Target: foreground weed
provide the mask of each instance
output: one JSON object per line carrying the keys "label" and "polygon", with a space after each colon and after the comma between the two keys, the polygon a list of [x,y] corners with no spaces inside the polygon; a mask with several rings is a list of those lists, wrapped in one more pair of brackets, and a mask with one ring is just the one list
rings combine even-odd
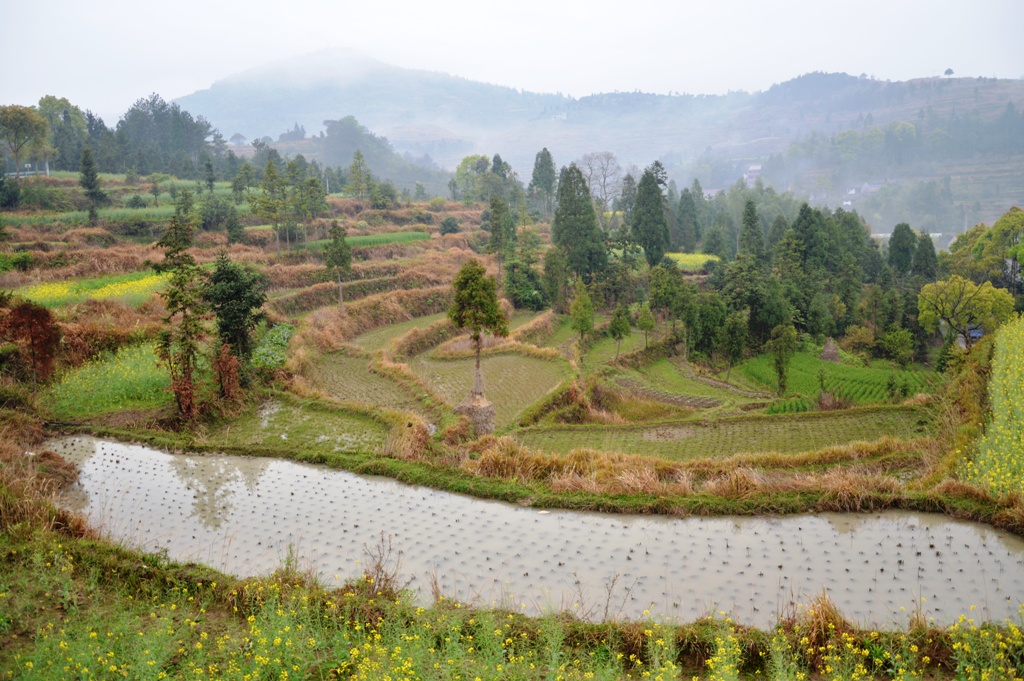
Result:
{"label": "foreground weed", "polygon": [[48,398],[51,408],[61,417],[72,418],[126,408],[148,408],[161,406],[169,402],[169,375],[157,364],[153,343],[148,343],[122,349],[112,356],[107,356],[90,362],[68,373],[50,390]]}

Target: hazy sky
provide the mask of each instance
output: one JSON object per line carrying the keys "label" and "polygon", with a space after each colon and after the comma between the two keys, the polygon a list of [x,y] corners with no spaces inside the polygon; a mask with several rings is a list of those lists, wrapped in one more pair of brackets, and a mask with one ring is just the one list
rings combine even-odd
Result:
{"label": "hazy sky", "polygon": [[110,126],[137,99],[155,91],[169,100],[210,86],[214,81],[251,67],[328,48],[345,46],[394,65],[428,69],[523,89],[583,96],[594,92],[623,91],[721,93],[731,90],[761,90],[809,71],[841,71],[893,80],[940,75],[949,67],[959,76],[1024,78],[1024,0],[983,0],[952,2],[937,0],[777,0],[770,2],[727,0],[656,0],[569,2],[554,0],[521,0],[517,2],[433,0],[249,1],[187,0],[159,3],[118,0],[0,0],[0,104],[34,104],[45,94],[68,97],[75,104],[100,114]]}

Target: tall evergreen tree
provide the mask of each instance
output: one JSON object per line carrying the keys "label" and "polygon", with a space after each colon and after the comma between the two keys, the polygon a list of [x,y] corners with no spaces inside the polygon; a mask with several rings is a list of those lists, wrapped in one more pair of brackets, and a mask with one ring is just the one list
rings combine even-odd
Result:
{"label": "tall evergreen tree", "polygon": [[498,196],[492,196],[490,202],[490,233],[487,244],[488,252],[496,254],[498,263],[498,274],[497,281],[502,282],[502,262],[506,254],[514,248],[516,233],[515,219],[512,214],[507,203]]}
{"label": "tall evergreen tree", "polygon": [[739,253],[749,254],[758,266],[767,265],[763,231],[753,200],[747,200],[744,208],[742,221],[743,223],[739,241]]}
{"label": "tall evergreen tree", "polygon": [[911,267],[911,273],[919,285],[934,282],[938,274],[938,262],[933,240],[926,232],[921,231],[918,236]]}
{"label": "tall evergreen tree", "polygon": [[553,243],[565,252],[568,265],[572,272],[588,281],[597,273],[604,271],[607,266],[607,255],[589,191],[581,171],[574,163],[560,172],[558,198],[551,229]]}
{"label": "tall evergreen tree", "polygon": [[97,166],[90,148],[86,147],[82,151],[79,167],[79,183],[94,206],[99,204],[105,202],[107,198],[106,194],[102,189],[98,174]]}
{"label": "tall evergreen tree", "polygon": [[669,246],[669,232],[665,212],[664,197],[653,164],[643,174],[638,185],[635,205],[633,213],[632,231],[634,240],[642,247],[649,266],[653,267],[660,262]]}
{"label": "tall evergreen tree", "polygon": [[581,278],[576,278],[575,291],[572,303],[570,307],[570,324],[572,329],[580,334],[581,347],[585,336],[593,331],[594,321],[594,308],[586,286]]}
{"label": "tall evergreen tree", "polygon": [[676,229],[673,234],[672,243],[673,248],[688,253],[695,252],[697,243],[697,215],[692,193],[689,188],[684,188],[679,199],[676,217]]}
{"label": "tall evergreen tree", "polygon": [[552,202],[555,195],[556,169],[551,155],[546,147],[537,153],[531,178],[528,188],[530,195],[537,198],[541,205],[545,216],[550,216],[552,211]]}
{"label": "tall evergreen tree", "polygon": [[910,273],[914,254],[917,247],[917,239],[908,223],[899,223],[894,228],[889,243],[888,263],[894,275],[902,279]]}

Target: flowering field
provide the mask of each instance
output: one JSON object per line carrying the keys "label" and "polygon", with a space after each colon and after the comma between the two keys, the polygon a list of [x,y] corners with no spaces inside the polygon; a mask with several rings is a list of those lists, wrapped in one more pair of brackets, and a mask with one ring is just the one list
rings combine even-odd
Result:
{"label": "flowering field", "polygon": [[1019,317],[1001,327],[997,335],[992,377],[989,388],[993,418],[980,442],[975,460],[967,463],[967,478],[982,484],[997,493],[1024,492],[1024,317]]}
{"label": "flowering field", "polygon": [[75,419],[88,415],[123,409],[153,408],[169,404],[172,396],[169,390],[170,380],[166,371],[158,365],[154,351],[154,344],[149,343],[131,347],[123,348],[114,355],[92,361],[64,375],[60,382],[51,388],[48,395],[49,406],[59,417]]}
{"label": "flowering field", "polygon": [[54,281],[21,288],[14,291],[16,295],[47,307],[57,307],[81,302],[88,299],[115,299],[132,306],[138,306],[166,284],[169,275],[149,272],[140,272],[130,274],[95,278],[77,281]]}
{"label": "flowering field", "polygon": [[689,272],[696,272],[702,270],[710,261],[717,261],[721,258],[713,254],[693,253],[666,253],[665,255],[675,261],[681,270]]}

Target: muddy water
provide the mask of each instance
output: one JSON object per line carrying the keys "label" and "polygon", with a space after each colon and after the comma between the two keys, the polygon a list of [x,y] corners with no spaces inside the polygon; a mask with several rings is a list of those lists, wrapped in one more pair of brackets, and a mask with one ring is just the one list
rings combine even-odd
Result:
{"label": "muddy water", "polygon": [[727,611],[740,621],[766,627],[825,589],[847,618],[864,625],[903,624],[922,598],[924,613],[942,624],[975,606],[978,619],[1015,618],[1024,595],[1024,540],[982,525],[954,521],[938,515],[900,513],[749,518],[679,519],[534,510],[285,461],[239,457],[172,455],[140,447],[78,437],[55,441],[49,446],[81,466],[80,481],[64,499],[67,506],[84,512],[112,537],[150,551],[165,551],[173,559],[199,561],[236,575],[264,574],[279,566],[292,549],[302,566],[316,570],[327,581],[360,575],[360,562],[385,534],[401,557],[401,573],[427,597],[431,579],[450,597],[529,610],[568,609],[588,617],[661,615],[689,620],[711,611]]}

